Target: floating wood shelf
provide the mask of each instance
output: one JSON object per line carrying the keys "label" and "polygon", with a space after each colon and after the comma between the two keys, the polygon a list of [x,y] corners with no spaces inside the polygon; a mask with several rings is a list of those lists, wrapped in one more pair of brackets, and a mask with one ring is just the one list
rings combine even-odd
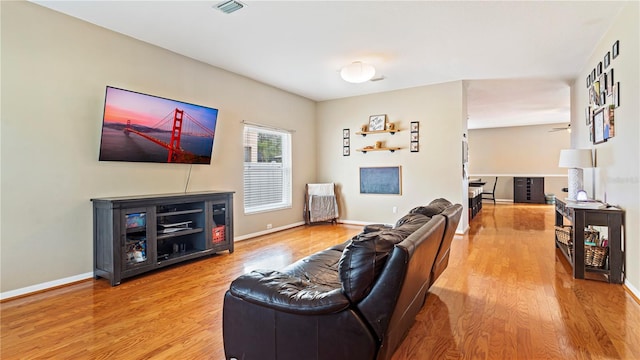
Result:
{"label": "floating wood shelf", "polygon": [[374,134],[391,133],[392,135],[400,131],[399,129],[396,129],[392,130],[383,130],[369,131],[365,131],[357,132],[356,135],[360,135],[365,136],[368,134]]}
{"label": "floating wood shelf", "polygon": [[356,150],[365,153],[371,151],[387,151],[394,152],[397,150],[402,149],[399,147],[384,147],[380,148],[366,148],[358,149]]}

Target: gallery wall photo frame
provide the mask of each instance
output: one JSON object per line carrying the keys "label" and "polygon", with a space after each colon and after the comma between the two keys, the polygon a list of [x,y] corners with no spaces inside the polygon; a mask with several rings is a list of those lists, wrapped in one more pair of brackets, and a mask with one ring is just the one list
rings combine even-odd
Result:
{"label": "gallery wall photo frame", "polygon": [[596,144],[602,143],[606,141],[605,134],[605,114],[604,112],[605,108],[602,108],[594,112],[593,119],[593,143]]}
{"label": "gallery wall photo frame", "polygon": [[401,166],[388,166],[386,167],[360,167],[359,171],[360,191],[361,194],[376,194],[401,195]]}
{"label": "gallery wall photo frame", "polygon": [[350,156],[350,129],[346,128],[344,129],[343,130],[343,140],[342,138],[343,144],[342,142],[343,148],[343,156]]}
{"label": "gallery wall photo frame", "polygon": [[612,47],[612,59],[615,59],[619,54],[619,40],[616,40]]}
{"label": "gallery wall photo frame", "polygon": [[410,151],[413,152],[419,152],[419,122],[415,121],[410,123]]}

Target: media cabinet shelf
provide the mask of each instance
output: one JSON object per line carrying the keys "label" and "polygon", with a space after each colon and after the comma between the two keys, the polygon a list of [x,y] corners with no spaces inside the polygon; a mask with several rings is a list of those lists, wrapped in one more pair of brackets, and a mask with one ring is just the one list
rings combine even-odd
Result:
{"label": "media cabinet shelf", "polygon": [[102,198],[91,199],[93,204],[94,276],[109,279],[112,286],[120,284],[123,279],[174,264],[214,254],[223,251],[233,252],[233,192],[213,191],[186,193]]}

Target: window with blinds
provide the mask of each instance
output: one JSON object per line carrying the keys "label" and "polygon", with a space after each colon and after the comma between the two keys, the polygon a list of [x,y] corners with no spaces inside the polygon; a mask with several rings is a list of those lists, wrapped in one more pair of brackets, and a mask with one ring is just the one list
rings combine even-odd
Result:
{"label": "window with blinds", "polygon": [[291,206],[291,136],[290,132],[262,128],[255,126],[245,125],[244,130],[244,213],[252,213],[292,207]]}

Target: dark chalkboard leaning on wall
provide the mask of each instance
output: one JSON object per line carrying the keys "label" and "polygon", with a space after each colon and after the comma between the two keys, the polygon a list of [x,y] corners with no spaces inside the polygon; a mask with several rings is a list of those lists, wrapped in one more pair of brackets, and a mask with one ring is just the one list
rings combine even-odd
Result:
{"label": "dark chalkboard leaning on wall", "polygon": [[395,167],[360,167],[360,193],[365,194],[394,194],[401,195],[401,167],[397,166]]}

